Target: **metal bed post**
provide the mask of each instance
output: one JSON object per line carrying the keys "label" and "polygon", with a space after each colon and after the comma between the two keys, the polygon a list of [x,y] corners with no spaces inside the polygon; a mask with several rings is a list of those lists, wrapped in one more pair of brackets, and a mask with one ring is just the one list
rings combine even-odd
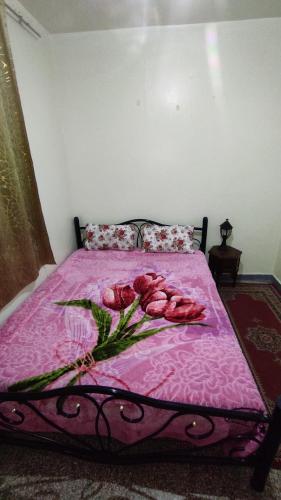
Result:
{"label": "metal bed post", "polygon": [[257,491],[263,491],[272,463],[281,442],[281,395],[277,398],[275,406],[267,432],[263,441],[257,453],[257,461],[251,481],[251,486]]}
{"label": "metal bed post", "polygon": [[208,217],[203,217],[202,231],[202,235],[200,247],[200,249],[204,254],[206,251],[206,245],[207,237],[208,221]]}
{"label": "metal bed post", "polygon": [[83,248],[83,244],[81,236],[81,231],[79,219],[76,215],[76,217],[74,217],[74,222],[75,232],[77,247],[78,249]]}

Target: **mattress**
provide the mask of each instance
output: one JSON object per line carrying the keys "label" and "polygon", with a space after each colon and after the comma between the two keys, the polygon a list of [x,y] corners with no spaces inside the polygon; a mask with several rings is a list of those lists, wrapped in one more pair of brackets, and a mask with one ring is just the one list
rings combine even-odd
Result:
{"label": "mattress", "polygon": [[[264,404],[219,296],[204,255],[201,251],[189,254],[146,253],[141,250],[126,251],[87,251],[81,248],[66,259],[2,326],[0,334],[0,391],[38,389],[38,375],[49,381],[41,390],[46,390],[63,387],[69,384],[98,385],[118,388],[160,400],[229,409],[246,409],[261,412],[265,411]],[[234,434],[252,435],[237,454],[247,455],[254,451],[260,438],[258,427],[250,423],[239,423],[218,418],[213,432],[208,432],[209,422],[201,417],[196,417],[206,436],[198,441],[188,432],[193,416],[183,416],[174,420],[157,436],[179,439],[199,446],[224,441],[229,452]],[[114,437],[123,443],[131,443],[143,438],[162,426],[167,419],[167,411],[147,407],[145,419],[137,424],[139,409],[132,403],[111,400],[104,411],[111,422]],[[97,408],[91,403],[75,397],[75,404],[81,400],[81,409],[77,418],[65,421],[46,400],[36,404],[58,425],[67,426],[68,431],[77,434],[94,434],[93,415]],[[31,410],[23,425],[25,430],[48,431],[48,425],[40,420]],[[104,347],[102,335],[115,335],[116,340],[110,350]],[[120,335],[120,325],[132,307],[133,311]],[[52,380],[44,375],[56,372],[61,368],[61,374]],[[121,413],[132,421],[126,426]],[[139,340],[133,343],[127,340],[140,335]],[[96,318],[102,318],[108,326],[98,322]],[[65,366],[70,366],[70,370],[62,371]],[[31,385],[30,377],[36,377]],[[100,344],[100,349],[92,350]]]}

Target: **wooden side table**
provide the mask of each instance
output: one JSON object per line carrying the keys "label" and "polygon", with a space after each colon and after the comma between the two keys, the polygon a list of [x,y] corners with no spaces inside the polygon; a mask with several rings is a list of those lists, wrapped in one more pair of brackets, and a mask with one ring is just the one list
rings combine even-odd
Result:
{"label": "wooden side table", "polygon": [[242,251],[229,246],[222,247],[220,246],[213,246],[209,251],[209,266],[213,276],[218,286],[220,284],[221,274],[231,274],[233,281],[233,286],[235,286],[237,276],[240,262],[240,258]]}

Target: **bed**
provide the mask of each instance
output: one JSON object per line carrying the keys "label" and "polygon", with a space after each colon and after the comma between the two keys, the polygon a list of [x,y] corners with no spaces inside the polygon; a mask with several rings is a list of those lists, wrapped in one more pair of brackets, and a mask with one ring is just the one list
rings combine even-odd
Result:
{"label": "bed", "polygon": [[[254,465],[252,487],[262,490],[281,437],[281,401],[279,397],[272,415],[268,413],[223,306],[205,259],[208,219],[204,217],[201,227],[194,228],[200,233],[199,248],[192,254],[174,254],[145,252],[140,248],[127,252],[116,250],[84,251],[82,239],[83,228],[76,216],[74,223],[78,249],[35,291],[5,323],[0,333],[0,441],[49,449],[97,461],[123,464],[156,461],[182,461]],[[135,218],[123,224],[136,224],[139,243],[141,242],[143,223],[162,224]],[[147,287],[153,287],[153,300],[147,296]]]}

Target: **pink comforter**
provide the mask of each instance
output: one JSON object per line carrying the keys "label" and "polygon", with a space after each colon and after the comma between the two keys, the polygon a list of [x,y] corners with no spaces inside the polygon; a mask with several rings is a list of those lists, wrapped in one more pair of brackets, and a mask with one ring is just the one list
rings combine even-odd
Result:
{"label": "pink comforter", "polygon": [[[52,371],[75,361],[91,351],[97,342],[98,332],[91,311],[82,307],[56,305],[56,301],[89,299],[109,312],[112,317],[112,331],[119,321],[119,312],[105,307],[102,301],[104,290],[117,283],[121,285],[132,285],[137,276],[154,273],[165,278],[168,285],[199,304],[205,306],[204,321],[208,326],[184,325],[175,327],[163,317],[152,320],[138,327],[136,334],[151,328],[166,327],[163,331],[144,339],[113,357],[75,368],[48,385],[47,389],[65,386],[73,376],[80,375],[75,383],[102,385],[121,388],[158,399],[231,409],[242,408],[264,411],[265,407],[219,296],[203,254],[198,251],[193,254],[144,253],[140,250],[130,252],[114,251],[92,251],[78,250],[71,255],[23,304],[5,323],[0,332],[0,391],[5,391],[17,381]],[[114,436],[125,442],[131,442],[153,431],[155,424],[159,427],[164,418],[160,410],[152,410],[148,425],[132,424],[125,426],[120,416],[120,409],[116,402],[108,410],[114,422]],[[67,424],[70,430],[77,433],[94,433],[90,406],[84,405],[78,418],[69,420]],[[241,431],[240,427],[219,418],[216,429],[212,436],[200,441],[200,445],[218,441]],[[184,432],[186,421],[180,423],[178,419],[164,431],[161,435],[192,441]],[[130,323],[140,320],[144,313],[139,306]],[[127,403],[126,414],[132,418],[136,409]],[[250,453],[256,447],[256,443],[249,441],[245,453]],[[29,428],[41,426],[30,416]],[[62,417],[54,416],[61,423]]]}

